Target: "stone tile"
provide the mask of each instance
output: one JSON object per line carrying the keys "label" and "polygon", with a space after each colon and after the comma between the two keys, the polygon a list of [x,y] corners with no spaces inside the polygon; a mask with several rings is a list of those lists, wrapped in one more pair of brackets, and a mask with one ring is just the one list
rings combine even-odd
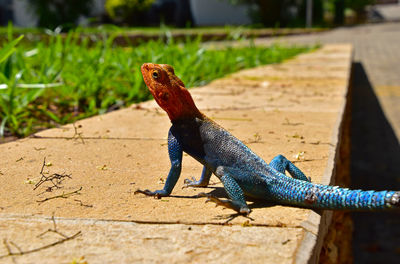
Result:
{"label": "stone tile", "polygon": [[[130,222],[113,222],[94,220],[72,220],[56,218],[56,226],[58,231],[68,236],[81,232],[78,237],[42,251],[15,257],[16,263],[69,263],[82,257],[89,263],[230,263],[292,263],[292,257],[295,253],[297,244],[302,236],[302,228],[251,227],[209,225],[191,225],[175,224],[171,225],[151,224],[138,224]],[[53,226],[51,219],[36,218],[1,217],[0,222],[0,237],[4,238],[9,242],[13,242],[25,251],[33,249],[59,241],[63,237],[54,233],[48,233],[42,236],[38,236]],[[11,257],[0,259],[1,263],[14,263]],[[0,255],[8,254],[3,244],[0,248]],[[13,253],[18,250],[11,246]]]}

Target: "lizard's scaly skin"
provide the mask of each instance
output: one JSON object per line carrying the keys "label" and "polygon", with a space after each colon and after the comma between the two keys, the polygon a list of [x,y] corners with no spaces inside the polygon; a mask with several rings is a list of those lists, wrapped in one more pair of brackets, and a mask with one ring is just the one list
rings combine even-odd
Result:
{"label": "lizard's scaly skin", "polygon": [[[280,154],[268,164],[253,152],[238,139],[200,112],[195,105],[193,100],[183,83],[174,73],[174,69],[170,65],[146,63],[142,65],[141,69],[145,82],[159,105],[166,111],[172,122],[168,137],[168,147],[171,164],[171,168],[163,189],[152,192],[148,190],[139,190],[135,192],[158,197],[167,196],[171,193],[181,173],[182,153],[185,152],[204,165],[203,173],[199,181],[185,179],[185,187],[207,187],[212,172],[220,179],[230,199],[229,201],[223,201],[208,194],[199,194],[207,197],[212,201],[245,214],[250,212],[245,200],[245,196],[272,201],[279,204],[295,205],[304,207],[326,209],[370,210],[394,208],[400,207],[400,191],[362,191],[311,183],[309,179],[292,163]],[[289,172],[292,177],[286,176],[285,171]]]}

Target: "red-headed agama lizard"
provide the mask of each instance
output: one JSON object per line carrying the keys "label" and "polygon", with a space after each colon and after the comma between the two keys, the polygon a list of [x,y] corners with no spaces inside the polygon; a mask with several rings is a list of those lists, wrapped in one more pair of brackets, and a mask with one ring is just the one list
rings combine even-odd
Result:
{"label": "red-headed agama lizard", "polygon": [[[356,190],[312,183],[295,165],[282,155],[278,155],[268,164],[238,139],[198,110],[189,92],[185,87],[182,81],[174,74],[174,70],[170,65],[146,63],[142,65],[141,70],[145,82],[156,101],[162,109],[166,111],[172,123],[168,136],[168,148],[171,167],[163,189],[154,191],[146,190],[138,190],[134,193],[140,193],[158,198],[170,195],[181,174],[182,156],[184,151],[205,166],[199,181],[184,179],[185,187],[207,187],[212,174],[219,178],[230,200],[222,200],[209,194],[202,193],[198,196],[204,196],[215,203],[232,209],[242,214],[249,214],[250,210],[244,196],[270,201],[274,203],[312,208],[327,209],[365,210],[391,209],[400,207],[400,191],[368,191]],[[285,171],[289,172],[292,177],[285,175]]]}

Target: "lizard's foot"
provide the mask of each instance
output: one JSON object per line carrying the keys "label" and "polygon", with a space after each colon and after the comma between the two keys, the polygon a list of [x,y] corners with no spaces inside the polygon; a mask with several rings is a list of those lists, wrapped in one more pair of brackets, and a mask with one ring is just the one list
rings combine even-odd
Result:
{"label": "lizard's foot", "polygon": [[202,182],[196,180],[195,177],[192,177],[191,181],[190,179],[186,179],[184,180],[184,184],[182,188],[182,189],[190,187],[206,187],[207,185],[208,184],[200,183]]}
{"label": "lizard's foot", "polygon": [[134,193],[135,195],[139,193],[149,196],[153,196],[154,198],[161,199],[161,197],[164,197],[169,195],[163,190],[157,190],[153,192],[149,190],[148,189],[144,190],[137,189]]}
{"label": "lizard's foot", "polygon": [[250,214],[251,210],[246,206],[240,206],[236,204],[232,201],[228,200],[222,200],[217,197],[210,194],[202,193],[200,193],[196,196],[199,197],[207,197],[206,203],[209,202],[213,202],[217,205],[215,206],[222,206],[226,208],[232,209],[241,214],[246,215]]}

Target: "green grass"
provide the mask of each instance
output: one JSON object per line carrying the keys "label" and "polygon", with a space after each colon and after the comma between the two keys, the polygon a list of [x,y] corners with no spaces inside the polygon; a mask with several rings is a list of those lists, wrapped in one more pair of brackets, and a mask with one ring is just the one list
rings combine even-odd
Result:
{"label": "green grass", "polygon": [[[225,33],[229,35],[234,35],[246,33],[250,33],[255,34],[267,31],[288,32],[295,30],[303,30],[309,32],[317,32],[325,30],[327,28],[317,28],[319,27],[309,28],[298,27],[292,28],[257,28],[246,26],[223,26],[203,27],[181,28],[172,28],[161,24],[160,27],[122,27],[109,24],[104,24],[104,25],[92,27],[80,27],[75,30],[85,34],[104,34],[102,33],[112,34],[116,33],[121,34],[127,34],[156,35],[163,34],[167,31],[170,31],[173,35],[174,33],[181,34],[206,34],[208,33],[221,34]],[[13,27],[13,32],[16,34],[51,34],[51,30],[44,28],[27,28]],[[0,27],[0,35],[7,34],[9,28],[5,27]]]}
{"label": "green grass", "polygon": [[113,45],[113,37],[98,38],[94,45],[89,36],[82,38],[79,32],[71,32],[64,36],[56,34],[50,38],[47,44],[41,42],[29,43],[21,43],[21,38],[13,39],[13,33],[10,26],[8,33],[8,40],[0,49],[0,136],[11,135],[22,137],[44,128],[51,127],[109,111],[151,98],[140,73],[140,65],[145,62],[172,64],[177,74],[188,87],[203,85],[214,79],[239,70],[264,64],[280,62],[297,54],[312,49],[304,47],[285,47],[276,45],[266,48],[252,46],[243,48],[230,48],[222,50],[208,50],[202,47],[199,40],[176,43],[171,39],[166,43],[159,41],[152,41],[133,47],[118,47]]}

